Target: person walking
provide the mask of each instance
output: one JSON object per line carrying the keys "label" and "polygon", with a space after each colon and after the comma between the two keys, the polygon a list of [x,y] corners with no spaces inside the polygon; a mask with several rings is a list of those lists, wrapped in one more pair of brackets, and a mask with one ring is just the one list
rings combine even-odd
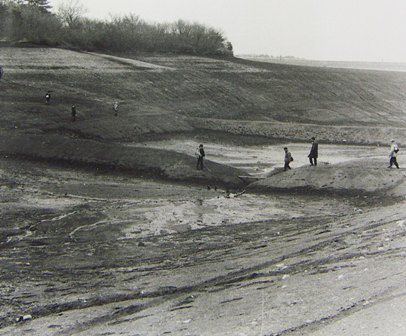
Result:
{"label": "person walking", "polygon": [[72,122],[75,122],[76,120],[76,116],[77,112],[76,107],[75,105],[72,105],[71,110]]}
{"label": "person walking", "polygon": [[45,98],[46,104],[49,104],[51,99],[51,92],[49,91],[47,91],[45,95]]}
{"label": "person walking", "polygon": [[315,138],[316,137],[312,137],[311,140],[312,140],[312,144],[310,152],[308,156],[310,162],[310,166],[311,165],[317,166],[318,150],[318,143]]}
{"label": "person walking", "polygon": [[398,170],[399,168],[399,166],[397,161],[397,157],[399,149],[399,147],[397,143],[396,143],[394,139],[392,139],[391,142],[391,146],[390,150],[389,159],[390,159],[388,168],[392,168],[393,165],[395,165]]}
{"label": "person walking", "polygon": [[118,114],[118,110],[119,104],[116,100],[113,105],[113,107],[114,115],[117,116]]}
{"label": "person walking", "polygon": [[201,143],[197,149],[196,153],[197,157],[197,170],[203,170],[204,164],[203,165],[203,160],[205,156],[205,152],[202,144]]}
{"label": "person walking", "polygon": [[293,158],[290,152],[289,152],[287,147],[284,147],[285,156],[284,159],[284,171],[288,170],[286,169],[291,169],[290,165],[290,162],[294,161],[293,160]]}

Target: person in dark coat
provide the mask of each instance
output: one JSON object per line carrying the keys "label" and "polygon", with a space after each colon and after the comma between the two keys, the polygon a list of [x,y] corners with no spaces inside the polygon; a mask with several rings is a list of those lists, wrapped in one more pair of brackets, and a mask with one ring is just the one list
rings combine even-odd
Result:
{"label": "person in dark coat", "polygon": [[203,144],[200,144],[197,150],[197,169],[199,170],[203,170],[204,165],[203,164],[203,160],[205,156],[204,147],[203,149]]}
{"label": "person in dark coat", "polygon": [[290,165],[289,165],[293,160],[293,158],[290,152],[289,152],[287,147],[284,147],[285,154],[284,161],[284,171],[288,170],[286,169],[291,169]]}
{"label": "person in dark coat", "polygon": [[318,151],[318,143],[314,137],[311,138],[312,142],[312,146],[310,152],[308,156],[310,163],[310,165],[315,166],[317,165]]}
{"label": "person in dark coat", "polygon": [[0,80],[2,78],[4,71],[1,65],[0,67]]}
{"label": "person in dark coat", "polygon": [[72,122],[76,121],[76,116],[77,112],[75,104],[74,106],[73,104],[71,108]]}

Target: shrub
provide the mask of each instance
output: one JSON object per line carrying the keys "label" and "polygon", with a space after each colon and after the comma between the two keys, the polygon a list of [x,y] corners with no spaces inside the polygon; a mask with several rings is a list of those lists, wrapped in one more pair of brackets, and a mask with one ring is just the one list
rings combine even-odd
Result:
{"label": "shrub", "polygon": [[123,52],[128,51],[140,51],[197,54],[232,54],[232,47],[226,45],[225,40],[221,33],[216,30],[197,23],[190,23],[180,20],[170,24],[149,24],[135,15],[128,15],[114,18],[109,21],[92,20],[79,16],[80,11],[71,11],[76,9],[65,5],[58,16],[49,12],[48,0],[38,0],[12,1],[0,0],[0,36],[11,41],[25,41],[36,44],[61,45],[83,50]]}

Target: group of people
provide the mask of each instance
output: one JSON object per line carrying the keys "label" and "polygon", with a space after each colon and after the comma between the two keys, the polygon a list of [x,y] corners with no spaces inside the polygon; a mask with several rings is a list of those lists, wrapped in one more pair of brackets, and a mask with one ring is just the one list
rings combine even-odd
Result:
{"label": "group of people", "polygon": [[[76,120],[77,113],[77,109],[75,104],[74,103],[71,107],[71,118],[72,122],[75,122]],[[51,98],[51,92],[53,91],[48,90],[45,94],[45,102],[47,105],[50,104]],[[118,110],[119,104],[116,100],[113,104],[113,109],[115,117],[116,116],[118,115]]]}
{"label": "group of people", "polygon": [[[318,152],[318,143],[315,138],[316,137],[311,137],[312,143],[309,155],[308,156],[310,163],[311,166],[317,166]],[[284,147],[285,156],[284,161],[284,171],[291,169],[290,164],[294,159],[293,158],[287,147]]]}
{"label": "group of people", "polygon": [[[397,168],[399,169],[399,165],[397,161],[397,156],[399,151],[399,147],[393,138],[391,142],[391,146],[389,156],[389,164],[388,168],[392,168],[393,165]],[[318,144],[314,136],[310,139],[312,140],[312,144],[309,155],[308,156],[310,163],[311,166],[317,166],[318,150]],[[285,154],[284,163],[284,169],[285,171],[292,168],[288,165],[293,161],[293,158],[287,147],[284,148]]]}
{"label": "group of people", "polygon": [[[318,151],[318,143],[315,138],[316,137],[312,137],[312,144],[310,152],[308,156],[310,163],[313,167],[317,165]],[[200,144],[196,150],[197,163],[196,166],[197,170],[203,170],[204,166],[204,165],[203,161],[205,156],[205,152],[203,146],[203,144]],[[285,154],[285,158],[284,160],[285,164],[284,166],[284,170],[290,169],[292,168],[288,165],[293,161],[293,158],[287,147],[284,147]]]}
{"label": "group of people", "polygon": [[[399,165],[397,161],[397,156],[399,151],[399,147],[393,138],[391,141],[391,146],[390,150],[389,159],[390,159],[388,168],[392,168],[393,165],[399,169]],[[318,143],[315,137],[311,137],[311,142],[312,140],[310,152],[308,156],[310,165],[313,166],[317,166],[318,152]],[[203,161],[205,156],[205,152],[202,144],[200,144],[196,151],[197,162],[196,167],[199,170],[203,170],[204,165]],[[284,149],[285,154],[284,159],[284,171],[291,169],[290,164],[294,159],[291,153],[286,146]]]}

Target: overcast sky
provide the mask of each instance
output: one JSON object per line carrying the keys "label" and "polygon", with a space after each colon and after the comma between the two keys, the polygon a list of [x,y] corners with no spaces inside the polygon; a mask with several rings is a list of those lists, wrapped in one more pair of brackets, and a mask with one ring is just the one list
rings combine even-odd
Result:
{"label": "overcast sky", "polygon": [[[86,16],[93,18],[108,19],[112,15],[134,14],[149,22],[171,22],[181,19],[191,22],[197,22],[219,29],[233,45],[235,54],[267,54],[275,56],[292,56],[310,59],[325,60],[406,62],[406,0],[80,0],[87,10]],[[50,0],[50,4],[56,8],[60,0]]]}

